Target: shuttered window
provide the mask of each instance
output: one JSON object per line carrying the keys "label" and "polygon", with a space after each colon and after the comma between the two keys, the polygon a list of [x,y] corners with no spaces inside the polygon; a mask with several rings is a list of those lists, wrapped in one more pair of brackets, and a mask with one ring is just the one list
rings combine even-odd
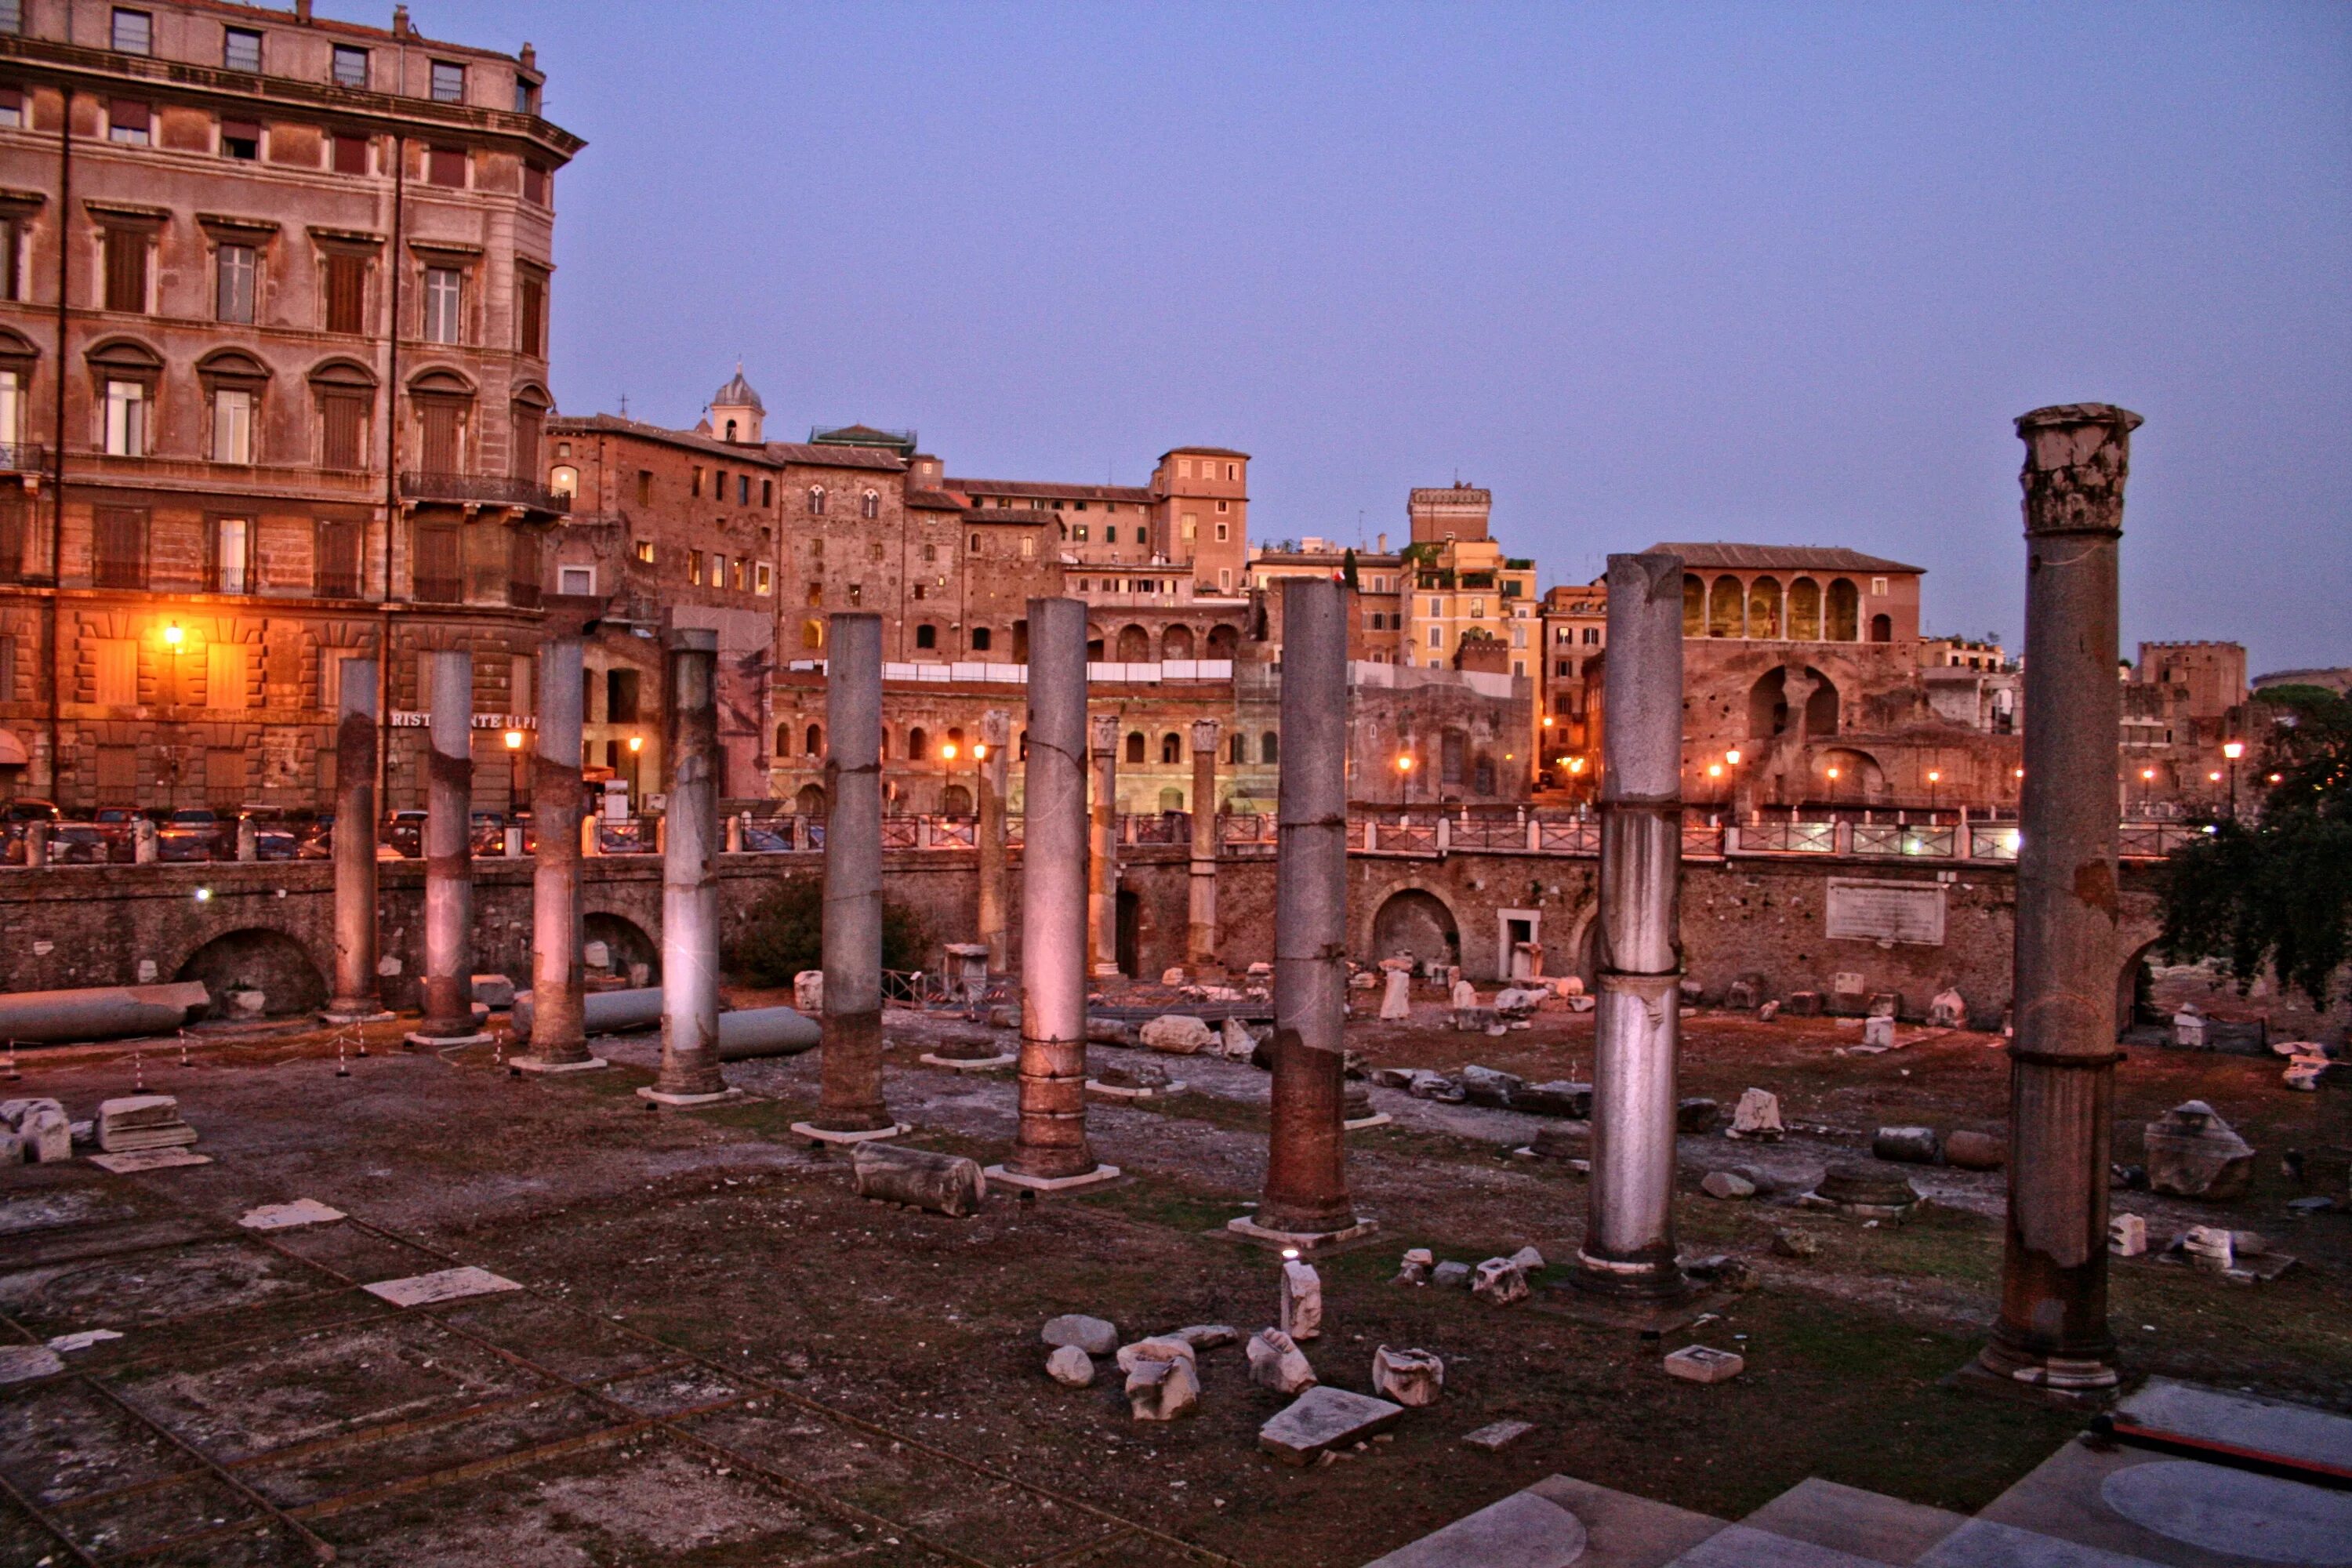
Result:
{"label": "shuttered window", "polygon": [[415,531],[415,598],[421,603],[457,603],[462,601],[460,531],[453,526],[429,525],[418,527]]}
{"label": "shuttered window", "polygon": [[126,509],[99,509],[94,521],[93,584],[100,587],[143,589],[146,585],[146,547],[147,516],[143,510]]}
{"label": "shuttered window", "polygon": [[101,706],[130,707],[138,702],[138,643],[132,638],[95,639],[92,644],[95,683],[94,700]]}
{"label": "shuttered window", "polygon": [[518,278],[519,350],[530,357],[545,358],[545,310],[546,291],[544,279],[526,273]]}
{"label": "shuttered window", "polygon": [[509,604],[519,607],[536,608],[541,605],[542,597],[541,580],[541,544],[538,535],[517,527],[510,531],[509,542]]}
{"label": "shuttered window", "polygon": [[114,311],[144,313],[147,308],[148,236],[142,230],[111,227],[104,232],[105,309]]}
{"label": "shuttered window", "polygon": [[314,590],[320,597],[356,598],[361,596],[361,563],[362,531],[357,522],[323,519],[318,523],[314,561]]}
{"label": "shuttered window", "polygon": [[325,258],[326,331],[358,334],[366,331],[365,306],[367,262],[364,257],[331,252]]}
{"label": "shuttered window", "polygon": [[241,643],[213,642],[206,647],[207,707],[215,710],[242,710],[248,707],[250,660],[247,647]]}
{"label": "shuttered window", "polygon": [[526,479],[536,479],[539,474],[543,426],[544,410],[530,405],[518,404],[512,406],[513,450],[512,477]]}
{"label": "shuttered window", "polygon": [[321,465],[328,469],[356,470],[367,468],[365,435],[369,401],[365,395],[347,392],[321,393],[319,401],[322,429]]}
{"label": "shuttered window", "polygon": [[464,405],[449,399],[419,399],[418,404],[422,437],[422,470],[437,474],[454,474],[466,471],[463,464]]}
{"label": "shuttered window", "polygon": [[[27,503],[24,490],[18,485],[0,489],[0,584],[23,581],[27,546]],[[0,691],[0,698],[5,698],[5,691]]]}

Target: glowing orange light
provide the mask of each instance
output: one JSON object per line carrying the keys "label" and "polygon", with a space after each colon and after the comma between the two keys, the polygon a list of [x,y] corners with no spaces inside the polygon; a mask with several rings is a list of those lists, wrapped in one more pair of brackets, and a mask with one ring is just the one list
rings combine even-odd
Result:
{"label": "glowing orange light", "polygon": [[2221,781],[2222,777],[2221,773],[2219,770],[2209,773],[2209,781],[2217,783]]}
{"label": "glowing orange light", "polygon": [[1413,765],[1413,758],[1409,754],[1401,754],[1396,758],[1395,765],[1400,773],[1409,773]]}
{"label": "glowing orange light", "polygon": [[972,754],[975,760],[984,760],[987,754],[986,743],[974,743],[972,750]]}
{"label": "glowing orange light", "polygon": [[510,729],[505,731],[503,739],[506,748],[511,751],[521,749],[524,743],[524,736],[522,731]]}
{"label": "glowing orange light", "polygon": [[644,740],[642,736],[633,736],[628,739],[627,746],[630,752],[638,753],[642,752],[644,745]]}
{"label": "glowing orange light", "polygon": [[1736,766],[1742,762],[1742,752],[1737,748],[1732,748],[1727,752],[1725,759],[1727,763]]}
{"label": "glowing orange light", "polygon": [[1709,764],[1708,773],[1710,777],[1718,778],[1722,776],[1724,769],[1721,763]]}
{"label": "glowing orange light", "polygon": [[958,749],[953,742],[942,743],[940,750],[942,759],[946,761],[951,761],[956,757]]}
{"label": "glowing orange light", "polygon": [[1569,769],[1571,773],[1580,773],[1584,770],[1586,763],[1586,759],[1580,757],[1571,757],[1569,761]]}
{"label": "glowing orange light", "polygon": [[183,629],[176,621],[166,625],[162,633],[163,641],[169,646],[176,649],[183,642],[184,634]]}

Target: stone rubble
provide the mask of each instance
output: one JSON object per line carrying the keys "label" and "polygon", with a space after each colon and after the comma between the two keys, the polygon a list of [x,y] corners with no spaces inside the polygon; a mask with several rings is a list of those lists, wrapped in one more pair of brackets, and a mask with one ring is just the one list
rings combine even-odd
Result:
{"label": "stone rubble", "polygon": [[[15,1163],[21,1160],[44,1163],[70,1160],[73,1142],[71,1125],[59,1102],[54,1100],[35,1098],[0,1101],[0,1129],[17,1141],[16,1153],[4,1163]],[[194,1141],[192,1131],[187,1142]]]}
{"label": "stone rubble", "polygon": [[1203,1020],[1194,1016],[1170,1014],[1156,1017],[1142,1025],[1139,1033],[1140,1043],[1147,1048],[1167,1054],[1190,1055],[1215,1048],[1219,1038]]}
{"label": "stone rubble", "polygon": [[1423,1407],[1434,1404],[1442,1391],[1444,1374],[1444,1362],[1435,1354],[1423,1350],[1393,1349],[1384,1344],[1377,1348],[1372,1361],[1371,1381],[1374,1393],[1407,1407]]}
{"label": "stone rubble", "polygon": [[1199,1404],[1199,1386],[1193,1363],[1188,1360],[1139,1361],[1128,1373],[1124,1389],[1133,1418],[1139,1421],[1167,1422],[1192,1413]]}
{"label": "stone rubble", "polygon": [[1510,1103],[1511,1110],[1544,1116],[1580,1120],[1590,1118],[1592,1091],[1591,1084],[1554,1079],[1544,1083],[1526,1085],[1513,1091]]}
{"label": "stone rubble", "polygon": [[1190,1325],[1174,1331],[1171,1336],[1192,1345],[1196,1352],[1219,1348],[1237,1342],[1241,1336],[1234,1326],[1220,1324]]}
{"label": "stone rubble", "polygon": [[2219,1202],[2243,1196],[2251,1182],[2255,1151],[2202,1100],[2189,1100],[2147,1125],[2144,1139],[2148,1183],[2153,1191],[2177,1196]]}
{"label": "stone rubble", "polygon": [[1247,1343],[1245,1352],[1251,1381],[1284,1395],[1294,1395],[1316,1385],[1317,1380],[1313,1368],[1292,1337],[1275,1328],[1259,1331]]}
{"label": "stone rubble", "polygon": [[1899,1126],[1877,1128],[1873,1139],[1872,1151],[1874,1157],[1883,1161],[1927,1164],[1942,1163],[1944,1151],[1942,1138],[1933,1128],[1916,1126]]}
{"label": "stone rubble", "polygon": [[1498,1453],[1535,1430],[1531,1423],[1516,1420],[1505,1420],[1483,1426],[1465,1435],[1462,1440],[1464,1445],[1488,1453]]}
{"label": "stone rubble", "polygon": [[1958,1168],[1978,1171],[1998,1170],[2005,1165],[2008,1156],[2008,1141],[2006,1135],[1969,1130],[1956,1130],[1944,1139],[1944,1156],[1946,1163]]}
{"label": "stone rubble", "polygon": [[952,1217],[969,1217],[978,1213],[985,1194],[985,1177],[979,1164],[969,1157],[920,1150],[878,1142],[856,1143],[852,1153],[853,1188],[859,1197],[906,1205]]}
{"label": "stone rubble", "polygon": [[1719,1103],[1709,1097],[1691,1097],[1681,1100],[1676,1105],[1676,1132],[1681,1135],[1703,1135],[1715,1130],[1721,1119]]}
{"label": "stone rubble", "polygon": [[1721,1383],[1737,1376],[1744,1370],[1744,1358],[1738,1354],[1694,1344],[1668,1354],[1662,1363],[1668,1375],[1703,1384]]}
{"label": "stone rubble", "polygon": [[1963,1028],[1967,1026],[1967,1007],[1963,996],[1954,988],[1948,986],[1931,998],[1927,1019],[1930,1026],[1948,1028]]}
{"label": "stone rubble", "polygon": [[1255,1052],[1258,1043],[1246,1026],[1238,1017],[1229,1016],[1221,1024],[1219,1053],[1228,1060],[1249,1061]]}
{"label": "stone rubble", "polygon": [[1507,1109],[1512,1106],[1514,1094],[1524,1086],[1525,1080],[1516,1075],[1475,1065],[1467,1065],[1461,1068],[1456,1078],[1465,1099],[1472,1104],[1496,1109]]}
{"label": "stone rubble", "polygon": [[1530,1245],[1524,1247],[1511,1256],[1509,1261],[1520,1268],[1523,1272],[1535,1272],[1543,1270],[1548,1267],[1546,1259],[1537,1248]]}
{"label": "stone rubble", "polygon": [[1261,1426],[1259,1447],[1291,1465],[1306,1465],[1334,1447],[1362,1441],[1393,1426],[1404,1414],[1404,1407],[1392,1402],[1320,1385],[1308,1389],[1289,1406]]}
{"label": "stone rubble", "polygon": [[1471,1289],[1473,1296],[1497,1307],[1510,1305],[1525,1300],[1530,1293],[1524,1269],[1510,1258],[1493,1258],[1477,1264]]}
{"label": "stone rubble", "polygon": [[1041,1341],[1049,1347],[1074,1346],[1090,1355],[1110,1355],[1118,1349],[1118,1332],[1112,1323],[1100,1318],[1081,1314],[1066,1314],[1047,1321],[1041,1331]]}
{"label": "stone rubble", "polygon": [[1092,1385],[1096,1371],[1093,1360],[1087,1352],[1075,1345],[1065,1344],[1053,1350],[1046,1358],[1045,1371],[1055,1382],[1068,1387],[1081,1388]]}
{"label": "stone rubble", "polygon": [[1895,1018],[1890,1015],[1873,1015],[1864,1020],[1864,1045],[1883,1049],[1891,1049],[1895,1047]]}
{"label": "stone rubble", "polygon": [[97,1119],[99,1145],[104,1152],[112,1153],[186,1146],[197,1142],[197,1132],[180,1118],[175,1098],[161,1094],[115,1098],[100,1103]]}
{"label": "stone rubble", "polygon": [[1741,1175],[1727,1170],[1717,1170],[1709,1173],[1701,1183],[1702,1191],[1708,1195],[1721,1200],[1733,1201],[1751,1198],[1757,1194],[1756,1184]]}
{"label": "stone rubble", "polygon": [[1810,1233],[1785,1227],[1776,1229],[1771,1245],[1772,1251],[1779,1256],[1797,1259],[1810,1259],[1819,1255],[1819,1242]]}
{"label": "stone rubble", "polygon": [[2108,1226],[2107,1249],[2112,1256],[2126,1258],[2144,1256],[2147,1249],[2147,1228],[2145,1217],[2133,1214],[2119,1214],[2112,1216]]}
{"label": "stone rubble", "polygon": [[1439,1262],[1432,1271],[1431,1280],[1433,1285],[1443,1288],[1466,1288],[1471,1284],[1473,1273],[1470,1264],[1455,1261]]}
{"label": "stone rubble", "polygon": [[1148,1363],[1181,1361],[1197,1369],[1197,1352],[1190,1342],[1174,1335],[1158,1335],[1140,1340],[1119,1348],[1116,1353],[1116,1363],[1122,1373],[1131,1374],[1137,1367]]}
{"label": "stone rubble", "polygon": [[1323,1301],[1320,1278],[1314,1267],[1301,1259],[1286,1260],[1281,1272],[1280,1288],[1287,1331],[1294,1340],[1304,1342],[1319,1337],[1323,1316]]}
{"label": "stone rubble", "polygon": [[1732,1138],[1776,1142],[1786,1134],[1777,1095],[1759,1088],[1751,1087],[1744,1091],[1734,1111],[1733,1124],[1727,1135]]}

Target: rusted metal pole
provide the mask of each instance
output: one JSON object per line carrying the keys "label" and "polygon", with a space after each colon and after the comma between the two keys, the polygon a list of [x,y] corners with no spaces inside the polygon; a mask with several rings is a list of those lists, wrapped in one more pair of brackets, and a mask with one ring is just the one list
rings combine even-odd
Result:
{"label": "rusted metal pole", "polygon": [[1293,578],[1283,583],[1278,846],[1274,969],[1275,1036],[1268,1164],[1262,1199],[1253,1225],[1236,1223],[1233,1228],[1311,1247],[1366,1232],[1353,1211],[1345,1176],[1343,1032],[1346,993],[1348,632],[1343,589],[1333,580]]}
{"label": "rusted metal pole", "polygon": [[882,831],[882,632],[880,616],[869,611],[830,616],[827,662],[826,792],[830,804],[825,833],[823,937],[824,984],[820,1110],[811,1127],[824,1133],[873,1133],[895,1127],[884,1099],[881,1059]]}
{"label": "rusted metal pole", "polygon": [[1040,597],[1029,600],[1028,752],[1025,763],[1022,966],[1023,1002],[1019,1074],[1019,1128],[1013,1153],[990,1173],[1014,1185],[1066,1186],[1117,1175],[1116,1169],[1098,1165],[1087,1141],[1085,1121],[1087,878],[1088,874],[1087,606],[1080,599]]}
{"label": "rusted metal pole", "polygon": [[[1114,713],[1094,716],[1091,726],[1094,794],[1089,867],[1088,930],[1090,972],[1097,978],[1118,975],[1117,943],[1117,892],[1118,881],[1117,773],[1119,720]],[[1031,860],[1024,843],[1024,868]]]}
{"label": "rusted metal pole", "polygon": [[1682,561],[1675,555],[1610,555],[1599,906],[1598,990],[1588,1226],[1570,1282],[1581,1289],[1612,1296],[1667,1300],[1687,1290],[1675,1255],[1672,1206],[1675,1161],[1676,1087],[1681,963],[1678,926],[1683,711]]}
{"label": "rusted metal pole", "polygon": [[1192,771],[1187,946],[1187,963],[1196,978],[1216,963],[1218,942],[1216,913],[1220,832],[1216,804],[1216,755],[1220,724],[1213,718],[1195,721],[1191,729]]}
{"label": "rusted metal pole", "polygon": [[656,1083],[641,1093],[660,1103],[706,1103],[727,1094],[719,1053],[719,905],[714,866],[720,846],[716,792],[721,762],[717,731],[717,632],[709,628],[675,630],[667,652],[665,699],[666,809],[663,817],[662,1050]]}
{"label": "rusted metal pole", "polygon": [[986,749],[978,770],[979,790],[976,853],[979,883],[977,927],[979,939],[987,948],[991,973],[1003,973],[1009,965],[1005,788],[1008,775],[1012,728],[1007,711],[992,708],[982,716],[982,743]]}
{"label": "rusted metal pole", "polygon": [[1978,1365],[1997,1377],[2071,1399],[2094,1398],[2118,1381],[2107,1314],[2106,1228],[2116,1030],[2117,903],[2118,558],[2130,435],[2142,416],[2108,405],[2042,407],[2015,421],[2028,452],[2021,477],[2028,562],[2021,835],[2017,876],[2008,1215],[2000,1320]]}
{"label": "rusted metal pole", "polygon": [[532,1016],[530,1056],[513,1060],[523,1070],[557,1070],[602,1065],[588,1050],[585,1029],[582,878],[583,648],[580,639],[564,637],[544,643],[539,660],[538,721],[531,774],[531,806],[535,849],[533,911]]}
{"label": "rusted metal pole", "polygon": [[324,1016],[331,1022],[348,1022],[380,1016],[376,804],[377,664],[374,659],[348,658],[341,662],[336,758],[336,817],[331,847],[334,880],[335,985]]}
{"label": "rusted metal pole", "polygon": [[471,964],[473,920],[470,843],[470,811],[472,772],[473,662],[469,649],[436,650],[426,654],[430,693],[425,904],[425,1016],[415,1035],[425,1040],[442,1043],[478,1037],[472,1008]]}

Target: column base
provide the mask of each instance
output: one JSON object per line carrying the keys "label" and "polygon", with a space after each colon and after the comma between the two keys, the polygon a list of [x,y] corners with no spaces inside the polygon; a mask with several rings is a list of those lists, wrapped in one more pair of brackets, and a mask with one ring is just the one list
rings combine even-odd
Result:
{"label": "column base", "polygon": [[602,1069],[609,1066],[605,1058],[592,1057],[582,1060],[555,1062],[530,1056],[519,1056],[509,1058],[507,1066],[517,1071],[538,1074],[561,1074]]}
{"label": "column base", "polygon": [[1676,1303],[1699,1293],[1700,1288],[1683,1273],[1676,1260],[1632,1262],[1598,1258],[1580,1250],[1566,1283],[1570,1288],[1589,1295],[1619,1301],[1660,1304]]}
{"label": "column base", "polygon": [[808,1122],[791,1123],[790,1131],[815,1142],[839,1146],[890,1140],[913,1131],[911,1124],[895,1124],[880,1129],[839,1131],[822,1128]]}
{"label": "column base", "polygon": [[1121,977],[1122,973],[1115,963],[1097,963],[1092,967],[1091,977],[1097,979],[1114,979]]}
{"label": "column base", "polygon": [[1098,1163],[1089,1171],[1065,1177],[1039,1177],[1013,1172],[1002,1164],[986,1167],[982,1174],[989,1183],[1041,1192],[1063,1192],[1103,1184],[1120,1179],[1122,1173],[1118,1167]]}
{"label": "column base", "polygon": [[1137,1102],[1164,1100],[1187,1091],[1188,1085],[1183,1080],[1171,1080],[1163,1085],[1152,1087],[1131,1087],[1109,1085],[1089,1079],[1084,1083],[1087,1092],[1117,1101]]}
{"label": "column base", "polygon": [[1948,1379],[1952,1386],[2060,1408],[2094,1410],[2106,1407],[2116,1396],[2121,1374],[2110,1362],[2094,1357],[2045,1356],[2011,1349],[1995,1342]]}
{"label": "column base", "polygon": [[1246,1215],[1228,1221],[1225,1228],[1234,1237],[1270,1248],[1297,1250],[1303,1255],[1332,1250],[1370,1237],[1379,1231],[1378,1221],[1360,1218],[1349,1226],[1324,1232],[1297,1232],[1279,1230],[1261,1226]]}
{"label": "column base", "polygon": [[1392,1123],[1393,1118],[1389,1113],[1376,1112],[1372,1116],[1342,1121],[1343,1131],[1353,1131],[1365,1130]]}
{"label": "column base", "polygon": [[436,1049],[491,1043],[494,1037],[488,1033],[478,1032],[460,1035],[444,1036],[429,1034],[422,1030],[407,1032],[404,1037],[404,1044]]}
{"label": "column base", "polygon": [[685,1094],[664,1091],[650,1086],[642,1086],[635,1091],[637,1096],[654,1104],[677,1108],[688,1108],[720,1102],[740,1097],[744,1093],[740,1089],[730,1087],[719,1091]]}
{"label": "column base", "polygon": [[372,1010],[363,1005],[346,1009],[331,1005],[329,1009],[321,1012],[319,1016],[322,1022],[336,1025],[352,1025],[387,1022],[396,1018],[396,1014],[388,1010]]}
{"label": "column base", "polygon": [[926,1051],[917,1058],[923,1064],[961,1072],[974,1072],[991,1070],[1017,1064],[1017,1054],[1005,1054],[980,1058],[944,1058]]}

